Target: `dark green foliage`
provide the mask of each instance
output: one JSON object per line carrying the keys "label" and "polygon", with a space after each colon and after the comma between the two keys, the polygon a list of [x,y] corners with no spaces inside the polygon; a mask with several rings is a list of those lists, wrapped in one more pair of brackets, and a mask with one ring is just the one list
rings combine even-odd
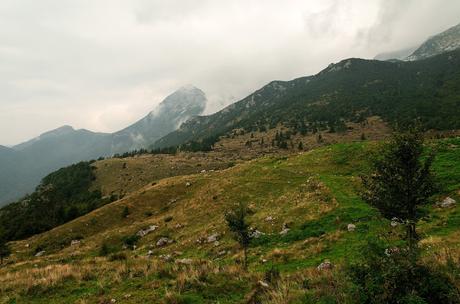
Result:
{"label": "dark green foliage", "polygon": [[419,117],[424,127],[431,129],[460,129],[460,100],[458,92],[460,91],[460,51],[453,51],[423,61],[409,62],[387,62],[357,59],[348,59],[327,68],[317,75],[301,78],[286,82],[276,80],[227,109],[205,117],[197,117],[184,123],[178,131],[172,132],[155,143],[155,147],[179,146],[187,141],[199,141],[205,138],[227,134],[235,129],[251,129],[266,124],[272,128],[282,124],[302,134],[313,133],[333,129],[337,132],[346,131],[345,122],[364,122],[366,118],[374,115],[379,116],[389,123],[400,122],[409,122]]}
{"label": "dark green foliage", "polygon": [[363,259],[358,263],[347,266],[347,272],[351,280],[358,288],[356,294],[357,302],[367,304],[401,304],[424,303],[428,304],[447,303],[460,303],[460,295],[453,282],[442,272],[417,263],[412,263],[409,252],[402,249],[388,251],[383,241],[369,241],[368,245],[363,251]]}
{"label": "dark green foliage", "polygon": [[233,209],[226,212],[225,217],[228,227],[233,234],[236,241],[239,243],[243,250],[244,258],[244,267],[247,268],[247,248],[249,247],[251,240],[250,236],[249,225],[246,219],[248,215],[249,211],[247,205],[244,203],[240,203],[233,208]]}
{"label": "dark green foliage", "polygon": [[380,211],[382,215],[388,219],[395,217],[401,220],[406,224],[407,230],[407,238],[411,247],[415,245],[416,239],[416,234],[415,227],[422,214],[420,207],[428,203],[428,199],[434,192],[434,178],[431,170],[431,166],[434,159],[434,154],[430,154],[423,159],[424,147],[423,134],[417,129],[412,127],[406,131],[395,132],[389,142],[381,146],[375,157],[372,165],[373,169],[370,175],[362,177],[364,187],[363,198],[370,204],[374,206]]}
{"label": "dark green foliage", "polygon": [[35,192],[27,196],[22,200],[0,209],[0,229],[3,229],[7,240],[13,240],[23,238],[46,231],[64,223],[94,209],[99,207],[105,203],[101,198],[101,193],[90,189],[95,176],[90,162],[80,162],[80,163],[61,169],[45,177],[37,188]]}
{"label": "dark green foliage", "polygon": [[134,247],[138,242],[140,240],[140,236],[136,235],[129,235],[131,236],[127,236],[122,239],[123,244],[130,249],[134,249]]}
{"label": "dark green foliage", "polygon": [[123,219],[128,217],[130,213],[128,206],[124,206],[124,207],[121,214],[121,218],[123,218]]}
{"label": "dark green foliage", "polygon": [[99,249],[98,256],[107,256],[116,253],[121,250],[121,246],[118,244],[112,244],[108,242],[104,241]]}
{"label": "dark green foliage", "polygon": [[118,253],[114,253],[109,256],[108,260],[111,261],[122,261],[127,260],[127,257],[125,253],[121,252],[116,252]]}
{"label": "dark green foliage", "polygon": [[0,265],[4,264],[3,263],[4,258],[8,257],[11,253],[11,251],[3,234],[0,234]]}

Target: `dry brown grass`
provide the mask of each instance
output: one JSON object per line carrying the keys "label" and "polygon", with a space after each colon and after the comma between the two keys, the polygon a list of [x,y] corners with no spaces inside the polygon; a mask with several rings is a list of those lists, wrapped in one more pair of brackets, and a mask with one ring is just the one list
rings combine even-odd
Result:
{"label": "dry brown grass", "polygon": [[38,290],[45,291],[58,286],[66,281],[71,280],[75,281],[77,284],[86,281],[98,281],[99,278],[103,278],[105,284],[120,284],[126,280],[137,278],[150,278],[154,275],[160,276],[160,278],[169,278],[174,280],[174,291],[180,292],[183,291],[186,285],[195,284],[199,284],[205,281],[207,276],[211,274],[225,273],[235,279],[241,279],[247,275],[240,266],[236,265],[220,266],[209,261],[201,260],[195,260],[191,265],[186,265],[175,263],[166,263],[162,260],[141,258],[110,262],[104,258],[99,258],[95,259],[90,259],[70,264],[52,264],[40,267],[24,268],[14,270],[5,268],[0,270],[0,294],[6,294],[10,293],[21,294],[28,294]]}

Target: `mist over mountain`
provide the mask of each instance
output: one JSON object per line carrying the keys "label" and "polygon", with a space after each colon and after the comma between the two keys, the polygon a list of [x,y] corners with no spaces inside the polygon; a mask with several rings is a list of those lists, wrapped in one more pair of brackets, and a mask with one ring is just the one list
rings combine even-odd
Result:
{"label": "mist over mountain", "polygon": [[460,48],[460,23],[459,25],[454,26],[439,34],[433,36],[429,38],[419,46],[390,52],[382,53],[379,54],[374,57],[375,60],[380,60],[384,61],[389,60],[395,60],[414,61],[421,60]]}
{"label": "mist over mountain", "polygon": [[195,116],[202,114],[206,106],[206,97],[203,91],[193,86],[186,86],[178,90],[169,96],[162,102],[155,109],[142,119],[128,127],[120,131],[113,134],[113,141],[112,152],[118,153],[147,147],[154,142],[169,133],[177,129],[184,122]]}
{"label": "mist over mountain", "polygon": [[441,33],[430,38],[425,42],[412,54],[405,59],[411,61],[420,60],[424,59],[440,54],[460,48],[460,24],[459,24]]}
{"label": "mist over mountain", "polygon": [[113,133],[98,133],[83,129],[77,130],[70,126],[65,126],[46,132],[35,138],[10,148],[0,146],[0,199],[0,205],[19,198],[25,194],[32,191],[42,178],[49,173],[57,169],[80,161],[89,160],[148,147],[158,139],[178,128],[180,124],[195,116],[200,114],[204,111],[206,104],[206,97],[203,91],[192,86],[188,86],[179,89],[167,97],[151,112],[147,116],[130,126],[120,131]]}
{"label": "mist over mountain", "polygon": [[413,47],[407,48],[401,50],[389,52],[381,53],[375,56],[374,59],[383,61],[395,59],[398,60],[403,60],[405,59],[415,51],[418,47],[417,45],[417,47]]}

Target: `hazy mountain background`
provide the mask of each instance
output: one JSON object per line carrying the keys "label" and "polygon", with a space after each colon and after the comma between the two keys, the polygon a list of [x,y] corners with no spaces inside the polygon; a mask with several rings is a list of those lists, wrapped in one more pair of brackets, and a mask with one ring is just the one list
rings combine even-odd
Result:
{"label": "hazy mountain background", "polygon": [[142,119],[128,127],[116,133],[98,133],[82,129],[76,130],[70,126],[64,126],[48,132],[26,142],[16,145],[11,148],[0,146],[0,201],[0,205],[19,198],[27,193],[32,191],[42,178],[49,173],[64,166],[84,160],[88,160],[147,147],[163,136],[177,129],[181,123],[186,121],[192,117],[203,113],[206,106],[206,97],[203,91],[192,86],[187,86],[178,90],[164,99],[152,112]]}

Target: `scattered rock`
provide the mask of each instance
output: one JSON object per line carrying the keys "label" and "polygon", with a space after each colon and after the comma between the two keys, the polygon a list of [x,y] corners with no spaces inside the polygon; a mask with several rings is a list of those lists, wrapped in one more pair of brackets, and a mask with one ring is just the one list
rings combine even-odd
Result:
{"label": "scattered rock", "polygon": [[265,221],[270,222],[274,220],[275,219],[271,216],[269,216],[265,218]]}
{"label": "scattered rock", "polygon": [[175,262],[178,264],[187,265],[191,265],[193,261],[194,260],[187,258],[183,258],[185,259],[177,259]]}
{"label": "scattered rock", "polygon": [[136,233],[139,237],[143,237],[150,233],[154,231],[159,227],[155,225],[152,225],[146,229],[141,230]]}
{"label": "scattered rock", "polygon": [[289,225],[287,223],[283,223],[282,230],[279,234],[282,235],[286,235],[290,230]]}
{"label": "scattered rock", "polygon": [[263,262],[261,263],[265,263],[264,264],[268,262],[268,261],[269,260],[265,259],[260,260]]}
{"label": "scattered rock", "polygon": [[25,244],[25,247],[28,248],[30,247],[30,244]]}
{"label": "scattered rock", "polygon": [[223,250],[218,252],[218,256],[223,256],[227,254],[227,251]]}
{"label": "scattered rock", "polygon": [[116,303],[117,302],[116,299],[112,298],[110,302],[112,303]]}
{"label": "scattered rock", "polygon": [[148,257],[151,257],[153,254],[153,250],[149,250],[147,254]]}
{"label": "scattered rock", "polygon": [[215,233],[207,237],[207,243],[212,243],[218,241],[220,235],[217,233]]}
{"label": "scattered rock", "polygon": [[350,232],[352,232],[356,229],[356,225],[352,224],[348,224],[347,226],[347,230]]}
{"label": "scattered rock", "polygon": [[334,265],[329,261],[326,260],[317,267],[317,270],[321,271],[325,270],[329,270],[333,269]]}
{"label": "scattered rock", "polygon": [[163,254],[165,255],[160,255],[159,258],[163,259],[163,260],[168,262],[172,260],[172,258],[170,254]]}
{"label": "scattered rock", "polygon": [[285,228],[278,234],[282,235],[286,235],[290,230],[289,228]]}
{"label": "scattered rock", "polygon": [[206,173],[206,170],[201,170],[202,175],[204,173]]}
{"label": "scattered rock", "polygon": [[392,217],[391,224],[390,222],[391,227],[396,227],[398,226],[400,222],[398,218],[394,217],[393,219]]}
{"label": "scattered rock", "polygon": [[456,205],[456,201],[453,199],[449,197],[446,197],[443,201],[439,202],[438,203],[437,205],[442,208],[448,208],[452,207]]}
{"label": "scattered rock", "polygon": [[258,284],[262,287],[265,288],[269,288],[269,284],[261,280],[259,282],[258,280]]}
{"label": "scattered rock", "polygon": [[79,240],[72,240],[71,242],[71,246],[75,246],[80,245],[81,241]]}
{"label": "scattered rock", "polygon": [[170,239],[165,237],[161,237],[157,242],[156,244],[158,248],[159,247],[165,246],[174,242]]}
{"label": "scattered rock", "polygon": [[180,229],[184,227],[184,225],[179,223],[175,225],[175,229]]}
{"label": "scattered rock", "polygon": [[196,242],[198,244],[202,244],[206,243],[207,239],[205,237],[201,237],[197,239]]}
{"label": "scattered rock", "polygon": [[37,253],[36,252],[35,257],[39,257],[43,256],[46,252],[47,251],[41,251]]}
{"label": "scattered rock", "polygon": [[266,234],[256,229],[254,230],[252,230],[249,235],[251,239],[252,238],[256,239],[258,238],[263,235],[264,235]]}
{"label": "scattered rock", "polygon": [[214,247],[218,247],[220,244],[220,242],[219,241],[215,241],[214,243]]}
{"label": "scattered rock", "polygon": [[398,247],[394,247],[392,248],[386,248],[384,253],[386,254],[384,255],[390,256],[394,254],[396,254],[400,252],[400,249]]}
{"label": "scattered rock", "polygon": [[184,185],[186,185],[186,187],[189,187],[193,184],[189,182],[188,182]]}

